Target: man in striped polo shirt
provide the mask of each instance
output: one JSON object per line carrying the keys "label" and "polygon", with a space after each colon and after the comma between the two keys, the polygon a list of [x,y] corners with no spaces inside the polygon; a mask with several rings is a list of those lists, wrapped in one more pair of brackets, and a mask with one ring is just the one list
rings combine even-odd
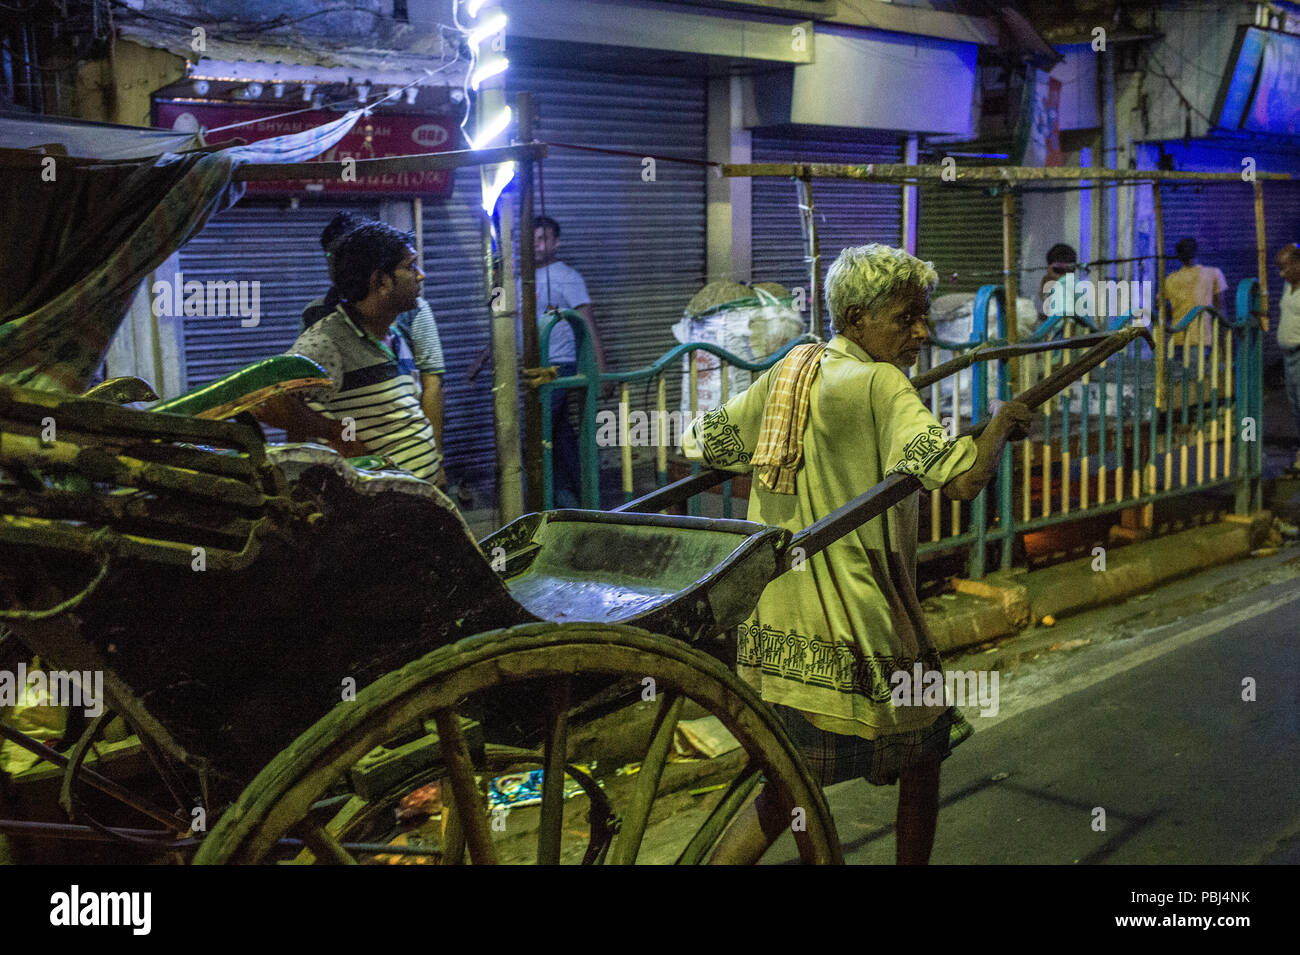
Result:
{"label": "man in striped polo shirt", "polygon": [[340,297],[340,305],[301,334],[290,350],[318,362],[335,384],[312,394],[306,402],[292,395],[264,405],[263,419],[290,432],[319,436],[345,456],[381,455],[421,479],[434,480],[442,463],[431,423],[424,414],[414,379],[400,368],[390,336],[390,326],[398,315],[415,307],[424,275],[417,261],[413,236],[376,221],[358,227],[338,241],[331,257],[331,277]]}

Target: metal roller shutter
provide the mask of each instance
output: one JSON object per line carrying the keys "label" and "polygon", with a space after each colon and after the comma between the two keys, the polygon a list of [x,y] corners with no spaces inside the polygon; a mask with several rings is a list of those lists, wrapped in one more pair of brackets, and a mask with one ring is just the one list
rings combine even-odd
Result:
{"label": "metal roller shutter", "polygon": [[495,432],[491,394],[492,366],[487,364],[472,383],[465,380],[465,371],[489,342],[489,316],[482,263],[482,221],[480,181],[477,167],[456,170],[452,196],[444,200],[426,199],[423,204],[424,295],[435,314],[447,369],[444,379],[444,439],[445,465],[450,483],[475,490],[476,507],[493,496],[496,470]]}
{"label": "metal roller shutter", "polygon": [[[1237,285],[1244,278],[1258,278],[1258,268],[1253,197],[1253,189],[1246,183],[1220,183],[1178,183],[1162,185],[1162,204],[1168,272],[1180,267],[1173,249],[1179,239],[1189,236],[1198,240],[1198,262],[1222,269],[1228,286],[1224,304],[1234,316]],[[1278,247],[1300,239],[1300,182],[1265,181],[1263,185],[1268,266],[1270,328],[1274,331],[1264,337],[1264,365],[1278,375],[1282,358],[1276,338],[1282,283],[1273,262]],[[1224,168],[1232,168],[1226,159]]]}
{"label": "metal roller shutter", "polygon": [[[282,202],[245,202],[217,217],[181,251],[181,267],[187,279],[260,280],[262,319],[256,328],[242,329],[236,319],[198,317],[186,320],[185,341],[188,387],[193,388],[265,356],[286,351],[298,335],[302,307],[330,287],[326,267],[319,245],[319,233],[338,211],[379,218],[379,202],[304,204],[294,211]],[[473,490],[480,501],[494,494],[495,457],[490,365],[472,384],[465,381],[464,372],[488,340],[488,314],[482,274],[480,189],[477,169],[458,169],[451,197],[445,200],[426,199],[423,204],[425,296],[435,314],[448,372],[444,377],[444,448],[449,481]]]}
{"label": "metal roller shutter", "polygon": [[[1198,241],[1198,263],[1222,269],[1228,284],[1225,302],[1231,312],[1234,307],[1236,287],[1241,279],[1256,276],[1258,272],[1254,222],[1253,190],[1248,183],[1167,183],[1161,185],[1162,211],[1167,274],[1181,267],[1175,255],[1176,242],[1190,236]],[[1266,220],[1270,218],[1266,193]]]}
{"label": "metal roller shutter", "polygon": [[186,281],[259,281],[261,319],[256,327],[243,328],[238,317],[193,316],[184,320],[185,379],[190,390],[255,361],[287,350],[298,336],[303,305],[322,294],[330,287],[326,265],[319,243],[320,230],[342,209],[375,218],[378,214],[378,203],[325,204],[304,203],[296,210],[281,202],[245,202],[212,218],[202,231],[180,250],[180,267]]}
{"label": "metal roller shutter", "polygon": [[[1258,277],[1257,249],[1255,239],[1253,190],[1248,184],[1224,183],[1183,183],[1162,185],[1162,206],[1169,271],[1178,268],[1173,246],[1180,239],[1189,235],[1198,241],[1200,263],[1221,268],[1228,283],[1231,303],[1240,279]],[[1263,185],[1270,296],[1271,327],[1276,327],[1278,298],[1282,287],[1273,263],[1277,248],[1300,239],[1300,182],[1265,181]]]}
{"label": "metal roller shutter", "polygon": [[676,344],[669,329],[705,281],[706,167],[658,160],[653,183],[642,180],[644,155],[706,159],[706,100],[704,79],[656,75],[614,74],[533,67],[513,67],[507,75],[511,95],[521,91],[533,92],[537,115],[536,136],[539,140],[629,151],[633,156],[615,156],[553,147],[543,165],[544,195],[538,192],[536,210],[558,220],[562,229],[560,259],[583,274],[612,369],[631,369],[648,364]]}
{"label": "metal roller shutter", "polygon": [[[1002,199],[984,194],[983,190],[954,186],[932,185],[921,189],[918,202],[917,254],[922,260],[932,261],[941,279],[934,294],[938,296],[955,292],[973,292],[983,285],[1003,282],[1002,245]],[[1036,283],[1042,273],[1031,273],[1022,279],[1017,295],[1033,299],[1037,291],[1036,284],[1026,292],[1025,281]],[[1021,231],[1019,227],[1020,210],[1017,202],[1017,247]]]}
{"label": "metal roller shutter", "polygon": [[[897,246],[901,241],[901,187],[841,180],[815,179],[812,187],[823,274],[844,247],[879,242]],[[754,178],[752,189],[752,281],[776,281],[790,288],[808,285],[795,183],[774,177]],[[901,163],[901,147],[896,136],[860,136],[852,140],[815,138],[790,130],[755,130],[752,139],[753,163],[814,161],[832,163]]]}

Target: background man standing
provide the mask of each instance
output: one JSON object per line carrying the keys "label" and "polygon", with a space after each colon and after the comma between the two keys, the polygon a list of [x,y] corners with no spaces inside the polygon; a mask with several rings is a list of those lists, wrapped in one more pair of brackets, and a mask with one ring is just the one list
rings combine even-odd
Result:
{"label": "background man standing", "polygon": [[[1227,286],[1225,277],[1220,269],[1197,264],[1198,246],[1194,238],[1183,238],[1176,243],[1175,251],[1183,266],[1166,277],[1164,284],[1165,295],[1170,304],[1172,321],[1176,324],[1193,308],[1204,305],[1213,307],[1223,313],[1223,294]],[[1171,342],[1176,347],[1187,345],[1210,347],[1214,329],[1213,318],[1204,314],[1200,333],[1203,337],[1198,341],[1191,326],[1172,337]]]}
{"label": "background man standing", "polygon": [[[582,276],[573,268],[558,260],[561,230],[558,222],[547,216],[535,218],[536,307],[540,334],[543,317],[549,311],[573,309],[581,315],[588,325],[599,372],[605,373],[606,365],[603,344],[595,322],[589,294]],[[555,391],[552,398],[553,432],[553,482],[556,507],[578,507],[581,490],[581,471],[578,437],[570,421],[572,391]],[[560,378],[577,372],[577,349],[573,333],[567,322],[556,323],[552,331],[546,363],[557,367]],[[522,343],[522,323],[518,333]]]}
{"label": "background man standing", "polygon": [[[1285,284],[1279,305],[1279,320],[1277,332],[1278,344],[1283,354],[1286,392],[1297,430],[1300,435],[1300,248],[1294,242],[1280,249],[1276,257],[1276,263]],[[1286,473],[1290,476],[1300,476],[1300,448],[1298,448],[1295,460]]]}
{"label": "background man standing", "polygon": [[1059,243],[1051,247],[1046,256],[1047,270],[1040,284],[1040,292],[1038,305],[1040,316],[1047,318],[1046,305],[1054,285],[1066,275],[1075,272],[1077,267],[1077,254],[1072,247],[1064,243]]}

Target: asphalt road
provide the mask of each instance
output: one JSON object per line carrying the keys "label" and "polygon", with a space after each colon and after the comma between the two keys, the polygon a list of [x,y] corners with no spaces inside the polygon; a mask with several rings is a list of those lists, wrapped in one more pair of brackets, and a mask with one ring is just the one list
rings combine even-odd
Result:
{"label": "asphalt road", "polygon": [[[1244,864],[1300,862],[1300,566],[1291,547],[1262,570],[1260,562],[1221,568],[1129,604],[1075,619],[1051,632],[1031,631],[995,651],[947,661],[950,668],[1000,667],[998,715],[986,717],[964,708],[977,732],[945,761],[934,864]],[[827,791],[849,864],[893,864],[896,791],[852,780]],[[786,835],[764,859],[769,863],[794,861],[793,841]],[[1242,700],[1244,678],[1255,680],[1255,701]],[[1105,829],[1100,831],[1098,808],[1105,810]]]}

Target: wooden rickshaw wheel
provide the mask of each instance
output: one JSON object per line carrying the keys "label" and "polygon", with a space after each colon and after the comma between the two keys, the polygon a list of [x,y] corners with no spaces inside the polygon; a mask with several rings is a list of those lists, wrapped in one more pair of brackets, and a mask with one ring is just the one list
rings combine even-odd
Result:
{"label": "wooden rickshaw wheel", "polygon": [[[648,748],[630,800],[615,807],[621,828],[609,850],[609,861],[628,863],[637,859],[683,701],[689,699],[720,720],[740,744],[744,763],[677,858],[678,863],[703,862],[763,776],[789,809],[798,853],[804,863],[843,863],[832,817],[820,788],[813,782],[778,720],[757,694],[717,660],[680,642],[627,626],[540,623],[487,632],[433,651],[363,688],[354,701],[338,704],[262,770],[206,836],[194,860],[196,864],[285,862],[282,839],[300,837],[318,859],[345,864],[357,861],[336,818],[322,822],[318,807],[363,756],[397,736],[403,727],[430,717],[437,723],[442,754],[440,773],[447,780],[472,863],[495,863],[492,826],[475,780],[476,769],[462,735],[457,710],[476,695],[524,681],[539,681],[557,702],[550,707],[540,762],[562,768],[568,764],[568,696],[574,681],[591,676],[654,678],[657,694]],[[544,775],[536,861],[559,862],[564,774]]]}

